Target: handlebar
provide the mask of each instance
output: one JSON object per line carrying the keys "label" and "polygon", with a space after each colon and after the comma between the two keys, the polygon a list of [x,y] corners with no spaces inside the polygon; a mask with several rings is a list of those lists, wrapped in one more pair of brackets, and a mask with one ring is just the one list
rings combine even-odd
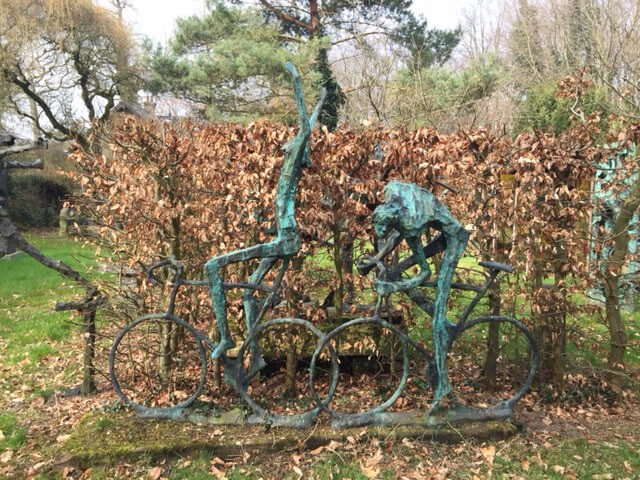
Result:
{"label": "handlebar", "polygon": [[373,268],[377,268],[379,272],[379,277],[386,277],[389,267],[385,263],[378,259],[374,257],[368,255],[364,255],[357,259],[356,268],[361,275],[365,275],[370,272]]}
{"label": "handlebar", "polygon": [[152,272],[157,269],[165,266],[169,266],[169,269],[173,271],[179,280],[184,270],[183,264],[177,260],[174,256],[170,256],[154,264],[147,268],[147,278],[153,285],[157,285],[161,283],[159,279],[158,280]]}
{"label": "handlebar", "polygon": [[498,262],[490,261],[481,261],[477,263],[483,267],[488,269],[510,273],[514,272],[513,271],[513,267],[510,265]]}
{"label": "handlebar", "polygon": [[[451,286],[456,289],[467,290],[472,290],[477,292],[481,291],[492,282],[500,272],[512,273],[514,268],[510,265],[498,262],[488,261],[479,261],[478,265],[491,271],[489,282],[484,286],[479,286],[463,284],[455,282]],[[369,255],[363,255],[357,260],[356,265],[357,270],[361,275],[365,275],[370,272],[373,268],[377,268],[379,272],[379,279],[386,279],[388,272],[393,268],[381,260]],[[430,286],[435,287],[437,282],[427,282],[422,286]]]}

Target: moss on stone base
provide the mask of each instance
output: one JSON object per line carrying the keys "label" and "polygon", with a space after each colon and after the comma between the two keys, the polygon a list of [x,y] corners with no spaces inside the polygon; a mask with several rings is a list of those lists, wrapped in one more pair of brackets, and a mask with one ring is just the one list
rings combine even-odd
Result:
{"label": "moss on stone base", "polygon": [[140,419],[127,412],[90,412],[76,425],[70,437],[60,448],[63,455],[77,462],[96,464],[107,464],[127,458],[136,458],[142,456],[157,457],[181,453],[205,450],[212,452],[221,459],[235,457],[246,451],[253,453],[270,453],[293,447],[311,449],[327,444],[332,441],[344,441],[351,436],[361,436],[364,430],[366,436],[373,438],[409,438],[452,443],[471,440],[502,439],[516,434],[519,428],[511,422],[481,422],[435,428],[419,426],[373,427],[336,430],[321,425],[313,431],[240,425],[200,425],[162,420]]}

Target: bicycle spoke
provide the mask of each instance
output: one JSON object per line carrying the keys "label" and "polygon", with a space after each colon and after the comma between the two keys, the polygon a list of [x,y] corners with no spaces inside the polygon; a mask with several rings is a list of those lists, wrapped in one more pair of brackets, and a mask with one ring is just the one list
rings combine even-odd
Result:
{"label": "bicycle spoke", "polygon": [[128,325],[118,334],[110,355],[110,370],[115,389],[126,402],[135,407],[165,409],[190,403],[201,391],[206,371],[206,357],[204,349],[190,327],[179,319],[160,314],[144,317]]}

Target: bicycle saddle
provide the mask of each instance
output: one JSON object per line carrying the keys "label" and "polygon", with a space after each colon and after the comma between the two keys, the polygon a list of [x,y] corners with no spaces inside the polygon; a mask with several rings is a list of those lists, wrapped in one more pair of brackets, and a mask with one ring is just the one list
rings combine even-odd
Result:
{"label": "bicycle saddle", "polygon": [[510,265],[498,262],[488,261],[481,261],[477,263],[483,267],[494,270],[504,271],[505,272],[512,273],[514,268]]}

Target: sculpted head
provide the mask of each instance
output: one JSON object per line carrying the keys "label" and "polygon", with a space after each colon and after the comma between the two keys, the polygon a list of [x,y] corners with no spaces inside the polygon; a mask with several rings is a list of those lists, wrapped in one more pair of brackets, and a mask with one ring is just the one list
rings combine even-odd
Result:
{"label": "sculpted head", "polygon": [[374,210],[372,218],[375,232],[378,237],[381,238],[385,237],[391,229],[396,227],[399,217],[400,207],[395,198],[390,201],[384,203],[380,205]]}

